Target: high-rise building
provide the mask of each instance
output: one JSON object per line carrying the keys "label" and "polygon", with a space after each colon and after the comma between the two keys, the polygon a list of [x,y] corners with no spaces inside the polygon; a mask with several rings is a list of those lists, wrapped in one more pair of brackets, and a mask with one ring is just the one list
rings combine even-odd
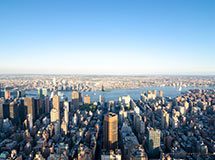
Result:
{"label": "high-rise building", "polygon": [[39,116],[43,113],[43,109],[42,106],[43,108],[42,103],[42,99],[38,98],[36,98],[35,100],[34,98],[34,103],[35,113],[35,117],[38,118],[39,118]]}
{"label": "high-rise building", "polygon": [[64,110],[64,119],[67,124],[68,124],[69,120],[69,113],[68,108],[65,107]]}
{"label": "high-rise building", "polygon": [[60,111],[60,96],[56,95],[54,95],[53,98],[52,103],[53,101],[53,108],[54,108],[59,111]]}
{"label": "high-rise building", "polygon": [[90,104],[90,96],[89,95],[85,95],[84,98],[84,104]]}
{"label": "high-rise building", "polygon": [[169,119],[169,113],[167,111],[163,109],[161,115],[161,125],[163,129],[168,129],[169,125],[169,121],[170,117]]}
{"label": "high-rise building", "polygon": [[41,98],[42,98],[43,94],[42,93],[42,88],[38,88],[38,97]]}
{"label": "high-rise building", "polygon": [[27,114],[26,112],[27,115],[31,114],[33,121],[34,121],[36,117],[35,116],[35,109],[34,102],[34,98],[30,97],[25,97],[24,101],[24,105],[26,108],[26,110]]}
{"label": "high-rise building", "polygon": [[0,98],[0,119],[4,119],[4,111],[3,108],[4,110],[3,105],[3,103]]}
{"label": "high-rise building", "polygon": [[10,115],[9,104],[8,102],[2,102],[4,101],[0,102],[0,112],[2,113],[1,116],[3,119],[9,118]]}
{"label": "high-rise building", "polygon": [[19,114],[18,116],[19,111],[18,113],[18,107],[16,102],[11,102],[9,105],[10,119],[11,119],[13,123],[18,124],[18,120]]}
{"label": "high-rise building", "polygon": [[16,93],[16,98],[21,98],[22,94],[22,93],[19,89]]}
{"label": "high-rise building", "polygon": [[50,111],[51,122],[59,121],[60,123],[60,97],[56,95],[54,96],[53,97],[52,102],[53,106],[51,112]]}
{"label": "high-rise building", "polygon": [[61,130],[64,135],[67,135],[68,129],[68,123],[64,122],[66,121],[64,119],[61,124]]}
{"label": "high-rise building", "polygon": [[147,146],[148,152],[150,156],[157,156],[159,155],[160,147],[160,130],[152,128],[148,128],[147,139]]}
{"label": "high-rise building", "polygon": [[164,92],[161,90],[159,90],[159,97],[163,97],[164,96]]}
{"label": "high-rise building", "polygon": [[41,98],[48,95],[48,92],[46,88],[38,88],[38,97]]}
{"label": "high-rise building", "polygon": [[11,97],[10,90],[9,89],[5,89],[5,94],[4,95],[5,99],[10,99]]}
{"label": "high-rise building", "polygon": [[44,99],[44,103],[45,113],[49,113],[50,111],[50,106],[49,97],[47,95]]}
{"label": "high-rise building", "polygon": [[26,106],[24,104],[24,100],[22,99],[21,99],[19,104],[18,102],[18,106],[19,118],[21,122],[22,124],[26,118]]}
{"label": "high-rise building", "polygon": [[74,90],[73,92],[72,90],[71,100],[72,98],[72,104],[76,107],[78,107],[79,103],[82,101],[81,98],[81,93],[79,93],[79,92]]}
{"label": "high-rise building", "polygon": [[50,117],[51,122],[59,121],[60,119],[59,115],[59,111],[54,108],[52,110],[51,108]]}
{"label": "high-rise building", "polygon": [[105,115],[103,125],[103,148],[107,150],[113,150],[117,149],[118,145],[118,118],[117,114],[110,112],[109,113]]}

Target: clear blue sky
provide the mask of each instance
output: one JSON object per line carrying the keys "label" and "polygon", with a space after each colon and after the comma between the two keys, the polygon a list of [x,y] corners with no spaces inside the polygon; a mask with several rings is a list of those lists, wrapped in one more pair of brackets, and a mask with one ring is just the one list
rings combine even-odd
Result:
{"label": "clear blue sky", "polygon": [[70,73],[93,74],[215,74],[215,0],[72,0],[61,0],[57,1],[53,0],[0,0],[0,73]]}

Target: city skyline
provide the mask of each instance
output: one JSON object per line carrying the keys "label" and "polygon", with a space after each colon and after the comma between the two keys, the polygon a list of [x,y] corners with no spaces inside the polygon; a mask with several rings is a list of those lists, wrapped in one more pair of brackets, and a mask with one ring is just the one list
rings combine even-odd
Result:
{"label": "city skyline", "polygon": [[206,1],[195,0],[185,1],[172,1],[167,0],[163,1],[101,1],[65,1],[61,2],[57,1],[36,1],[16,2],[0,1],[0,55],[1,59],[0,68],[0,74],[70,74],[131,75],[160,74],[211,75],[215,75],[215,65],[213,61],[215,58],[214,50],[215,38],[215,24],[213,20],[215,15],[215,2],[210,0]]}

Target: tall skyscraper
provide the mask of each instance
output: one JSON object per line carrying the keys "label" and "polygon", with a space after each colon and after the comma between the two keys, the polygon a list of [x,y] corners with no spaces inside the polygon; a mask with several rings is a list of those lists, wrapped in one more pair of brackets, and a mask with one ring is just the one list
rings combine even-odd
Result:
{"label": "tall skyscraper", "polygon": [[53,101],[53,108],[54,108],[59,111],[60,111],[60,96],[56,95],[54,95],[53,98],[52,103]]}
{"label": "tall skyscraper", "polygon": [[73,92],[72,90],[71,100],[72,98],[72,104],[76,107],[78,107],[79,104],[82,100],[81,93],[79,93],[79,92],[74,90]]}
{"label": "tall skyscraper", "polygon": [[49,113],[50,112],[50,108],[49,97],[47,95],[44,99],[44,103],[45,107],[44,105],[45,111],[45,113]]}
{"label": "tall skyscraper", "polygon": [[64,122],[66,121],[64,119],[61,124],[61,130],[64,135],[67,135],[68,129],[68,123]]}
{"label": "tall skyscraper", "polygon": [[7,117],[8,119],[10,115],[9,104],[8,102],[2,102],[4,101],[0,102],[0,110],[1,114],[0,112],[1,116],[0,118],[6,119]]}
{"label": "tall skyscraper", "polygon": [[169,113],[165,110],[163,108],[161,115],[161,125],[163,129],[167,129],[169,126]]}
{"label": "tall skyscraper", "polygon": [[60,97],[56,95],[54,96],[53,97],[52,103],[53,105],[51,112],[50,111],[51,122],[59,121],[60,123]]}
{"label": "tall skyscraper", "polygon": [[107,150],[113,150],[117,149],[118,145],[118,118],[117,114],[110,112],[109,113],[105,115],[103,125],[103,148]]}
{"label": "tall skyscraper", "polygon": [[5,94],[4,95],[5,99],[10,99],[11,96],[10,91],[9,89],[5,89]]}
{"label": "tall skyscraper", "polygon": [[16,102],[11,102],[9,106],[10,118],[11,119],[13,123],[18,124],[18,116],[19,118],[18,111],[18,107]]}
{"label": "tall skyscraper", "polygon": [[161,134],[160,130],[152,128],[148,128],[147,139],[147,146],[148,152],[150,156],[157,156],[159,155],[160,143],[160,132]]}
{"label": "tall skyscraper", "polygon": [[0,98],[0,119],[4,119],[4,111],[3,108],[4,110],[3,105],[3,103]]}
{"label": "tall skyscraper", "polygon": [[34,102],[34,98],[29,97],[25,97],[24,102],[25,108],[26,106],[27,115],[31,114],[33,121],[34,121],[36,117],[35,116],[35,109]]}
{"label": "tall skyscraper", "polygon": [[84,98],[84,104],[90,104],[90,96],[89,95],[85,95]]}
{"label": "tall skyscraper", "polygon": [[50,118],[51,122],[55,122],[60,120],[59,113],[59,111],[54,108],[52,108],[50,114]]}
{"label": "tall skyscraper", "polygon": [[64,107],[64,119],[67,124],[68,124],[69,120],[69,113],[68,108]]}

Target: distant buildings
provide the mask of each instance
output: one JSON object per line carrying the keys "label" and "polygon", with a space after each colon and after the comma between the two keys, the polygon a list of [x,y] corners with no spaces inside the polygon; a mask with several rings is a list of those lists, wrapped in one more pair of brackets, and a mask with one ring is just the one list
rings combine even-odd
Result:
{"label": "distant buildings", "polygon": [[110,112],[109,113],[105,115],[103,123],[103,148],[107,150],[113,150],[117,149],[118,145],[118,118],[117,114]]}

